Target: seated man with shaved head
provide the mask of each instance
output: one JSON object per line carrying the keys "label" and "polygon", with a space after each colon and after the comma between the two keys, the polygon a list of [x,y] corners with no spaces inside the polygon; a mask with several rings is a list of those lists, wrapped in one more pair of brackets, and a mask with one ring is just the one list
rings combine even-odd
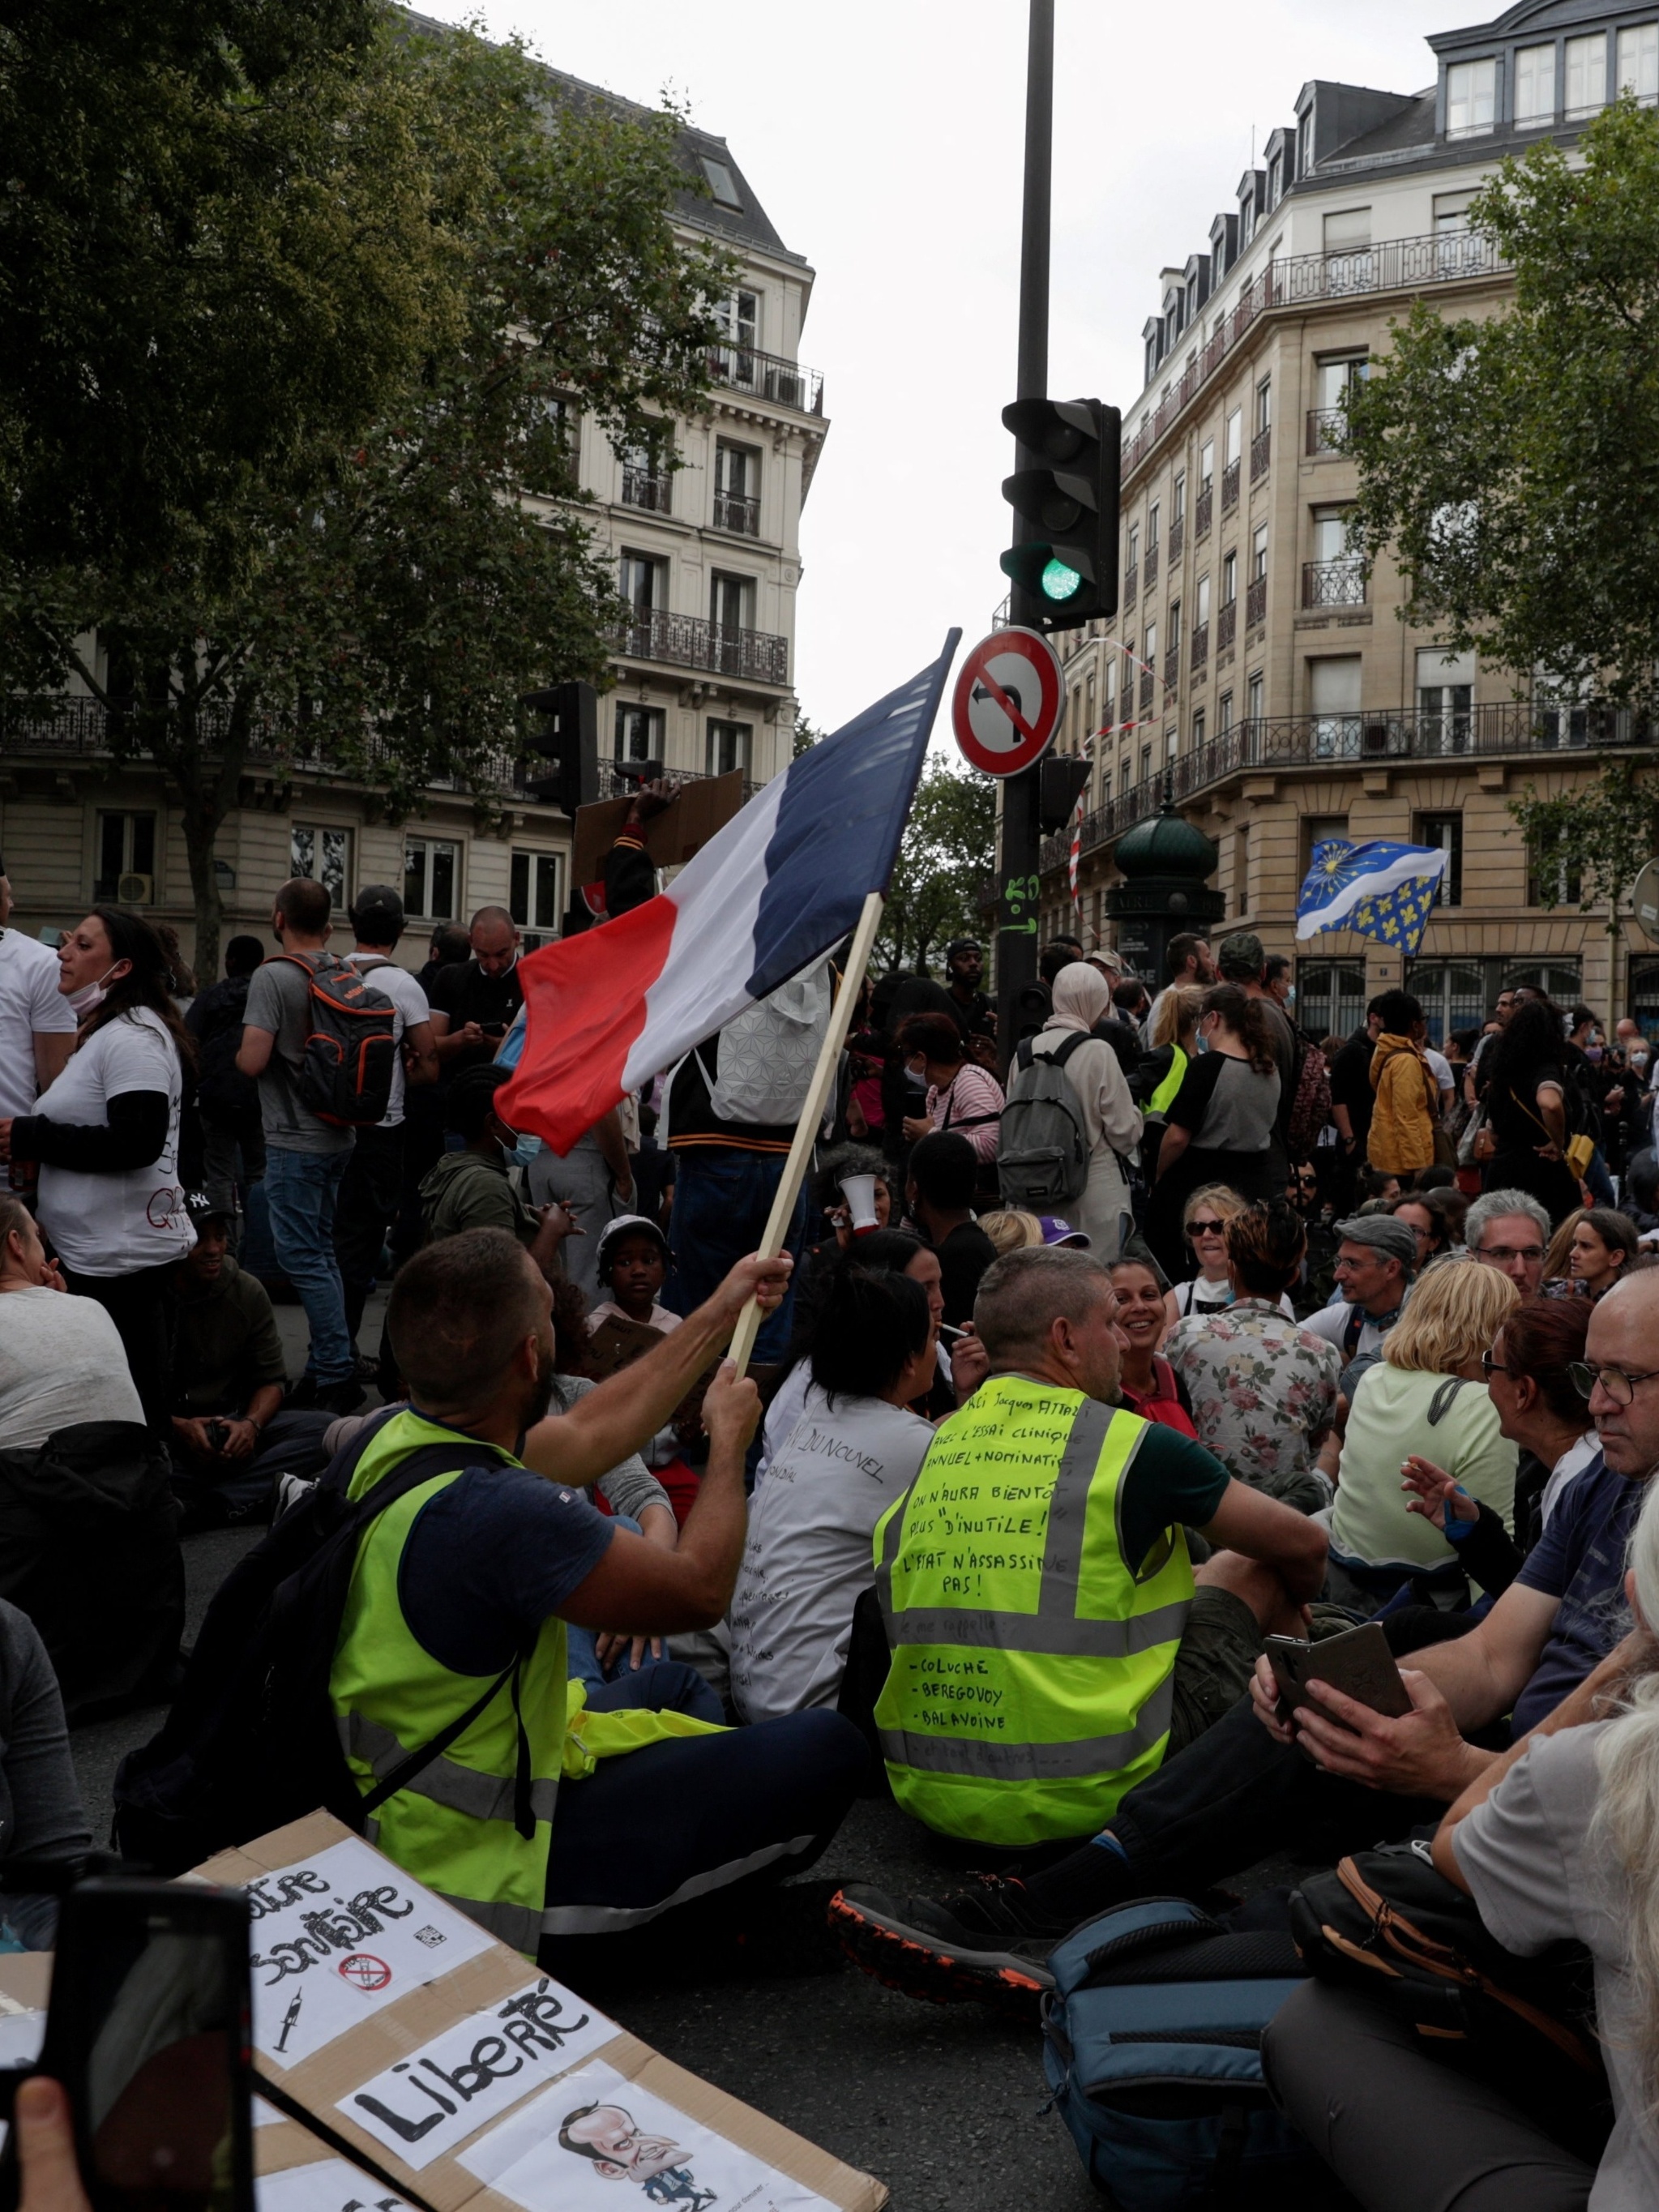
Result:
{"label": "seated man with shaved head", "polygon": [[856,1929],[866,1956],[879,1947],[882,1978],[917,1995],[1032,2003],[1048,1982],[1047,1953],[1075,1925],[1132,1897],[1175,1893],[1193,1895],[1313,1832],[1331,1839],[1339,1852],[1399,1839],[1440,1814],[1500,1753],[1468,1740],[1505,1723],[1510,1741],[1585,1718],[1590,1699],[1616,1686],[1637,1654],[1623,1583],[1626,1547],[1646,1484],[1659,1462],[1659,1270],[1620,1282],[1597,1304],[1589,1322],[1585,1362],[1570,1370],[1585,1398],[1601,1449],[1557,1501],[1546,1531],[1491,1611],[1468,1632],[1410,1652],[1401,1673],[1413,1710],[1391,1720],[1319,1683],[1310,1692],[1329,1713],[1300,1709],[1291,1729],[1278,1719],[1278,1691],[1267,1662],[1259,1662],[1249,1694],[1217,1726],[1126,1795],[1097,1837],[1072,1856],[1024,1881],[984,1876],[976,1890],[945,1899],[884,1899],[877,1943]]}

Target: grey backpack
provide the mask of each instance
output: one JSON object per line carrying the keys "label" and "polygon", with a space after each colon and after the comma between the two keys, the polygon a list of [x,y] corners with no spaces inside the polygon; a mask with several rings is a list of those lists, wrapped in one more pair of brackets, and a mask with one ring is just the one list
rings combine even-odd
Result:
{"label": "grey backpack", "polygon": [[1053,1053],[1035,1054],[1030,1039],[1020,1042],[1017,1054],[1018,1072],[1009,1089],[1001,1117],[997,1164],[1000,1189],[1005,1205],[1039,1213],[1055,1210],[1081,1194],[1087,1181],[1090,1150],[1077,1096],[1063,1073],[1071,1055],[1088,1038],[1080,1032],[1073,1034]]}

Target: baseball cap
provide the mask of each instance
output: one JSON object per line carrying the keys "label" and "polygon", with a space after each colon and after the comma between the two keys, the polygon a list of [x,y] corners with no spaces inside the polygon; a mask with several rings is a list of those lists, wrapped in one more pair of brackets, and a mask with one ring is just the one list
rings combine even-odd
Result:
{"label": "baseball cap", "polygon": [[395,888],[386,884],[369,884],[362,887],[350,906],[349,912],[354,921],[359,921],[371,915],[385,915],[401,928],[405,918],[402,897]]}
{"label": "baseball cap", "polygon": [[945,957],[947,961],[960,952],[969,951],[983,951],[980,940],[973,938],[964,937],[951,940],[945,948]]}
{"label": "baseball cap", "polygon": [[215,1219],[227,1221],[231,1218],[231,1209],[214,1201],[205,1192],[196,1190],[185,1194],[185,1211],[192,1228],[199,1231],[208,1222]]}
{"label": "baseball cap", "polygon": [[1091,1243],[1089,1234],[1073,1228],[1060,1217],[1040,1216],[1039,1220],[1042,1233],[1042,1242],[1045,1246],[1067,1246],[1087,1248]]}
{"label": "baseball cap", "polygon": [[1259,980],[1265,961],[1265,951],[1260,937],[1253,932],[1244,931],[1233,933],[1222,941],[1218,951],[1218,969],[1221,975],[1231,980]]}
{"label": "baseball cap", "polygon": [[599,1237],[596,1255],[596,1266],[603,1269],[608,1249],[623,1234],[644,1234],[654,1238],[665,1258],[668,1253],[667,1240],[659,1225],[649,1218],[635,1213],[617,1216],[607,1223]]}
{"label": "baseball cap", "polygon": [[1416,1265],[1416,1237],[1409,1225],[1392,1215],[1364,1215],[1339,1221],[1334,1225],[1338,1238],[1371,1246],[1385,1256],[1398,1259],[1409,1273]]}

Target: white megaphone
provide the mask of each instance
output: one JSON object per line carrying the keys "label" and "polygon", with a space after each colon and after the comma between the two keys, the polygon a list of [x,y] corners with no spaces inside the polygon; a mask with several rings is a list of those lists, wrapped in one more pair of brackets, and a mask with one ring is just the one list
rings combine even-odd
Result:
{"label": "white megaphone", "polygon": [[878,1230],[879,1224],[875,1207],[874,1192],[877,1178],[873,1174],[852,1174],[839,1179],[839,1187],[847,1202],[850,1216],[850,1226],[855,1237]]}

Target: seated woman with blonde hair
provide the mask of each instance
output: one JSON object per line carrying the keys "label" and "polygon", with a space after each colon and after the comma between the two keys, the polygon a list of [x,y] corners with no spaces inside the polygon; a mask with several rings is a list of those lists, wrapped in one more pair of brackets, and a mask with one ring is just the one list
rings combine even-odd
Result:
{"label": "seated woman with blonde hair", "polygon": [[999,1257],[1012,1250],[1036,1246],[1044,1241],[1042,1223],[1037,1216],[1020,1209],[1006,1208],[981,1214],[977,1224],[992,1243]]}
{"label": "seated woman with blonde hair", "polygon": [[1515,1285],[1496,1268],[1466,1261],[1433,1269],[1419,1279],[1398,1322],[1384,1340],[1381,1360],[1362,1375],[1350,1406],[1332,1512],[1329,1596],[1372,1611],[1409,1579],[1455,1588],[1462,1578],[1455,1549],[1428,1520],[1409,1510],[1401,1486],[1402,1462],[1417,1455],[1445,1470],[1468,1496],[1491,1507],[1508,1528],[1512,1521],[1518,1449],[1503,1436],[1485,1377],[1492,1346],[1519,1298]]}

